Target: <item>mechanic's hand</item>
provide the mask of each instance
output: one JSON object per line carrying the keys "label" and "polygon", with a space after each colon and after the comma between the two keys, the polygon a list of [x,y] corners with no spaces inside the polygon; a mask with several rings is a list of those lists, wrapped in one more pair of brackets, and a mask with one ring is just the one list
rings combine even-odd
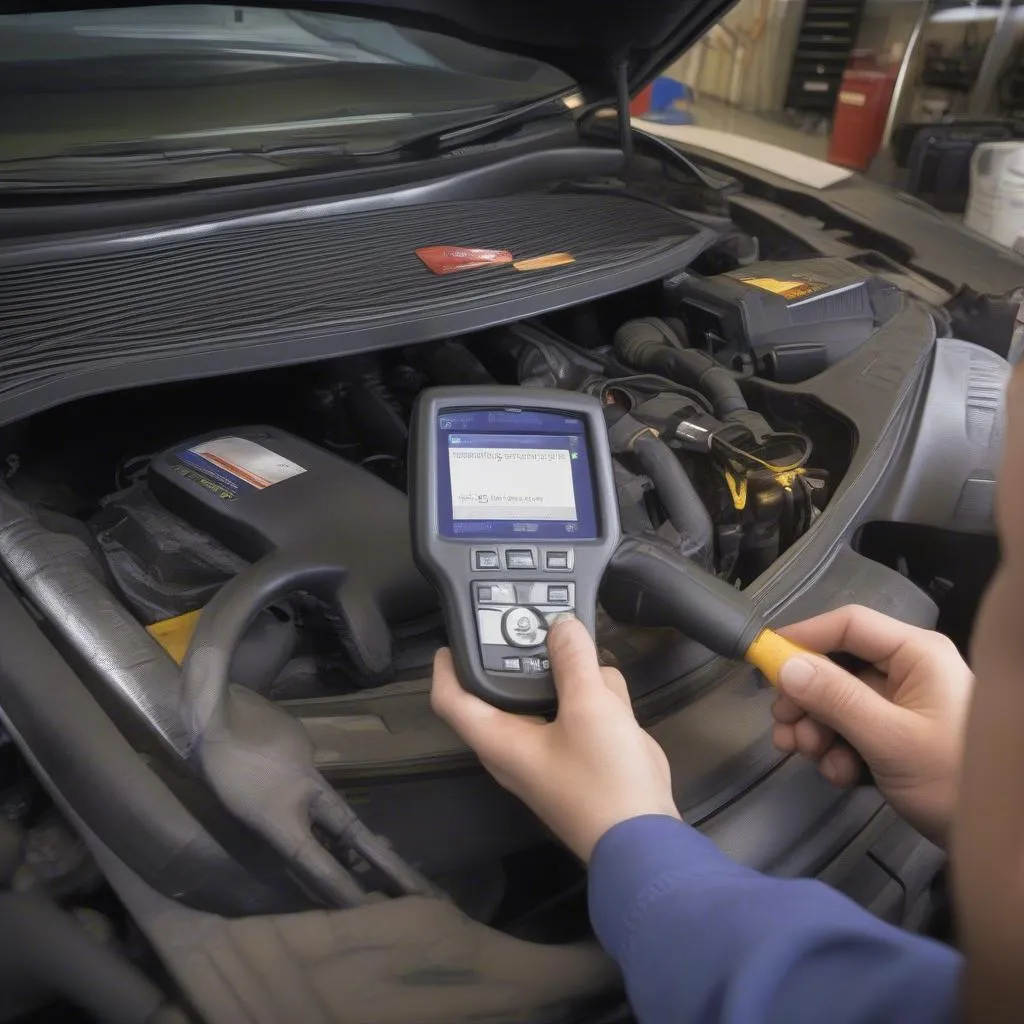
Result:
{"label": "mechanic's hand", "polygon": [[551,723],[502,712],[462,689],[456,678],[450,652],[442,648],[435,657],[432,706],[478,754],[482,763],[498,782],[525,802],[571,850],[586,862],[599,838],[614,824],[642,814],[662,814],[680,818],[673,800],[669,766],[662,748],[636,723],[624,679],[617,670],[599,667],[595,645],[584,625],[572,617],[556,623],[549,633],[548,648],[559,701],[557,716]]}
{"label": "mechanic's hand", "polygon": [[951,641],[938,633],[915,627],[861,606],[847,606],[780,630],[788,639],[821,653],[844,651],[872,665],[856,677],[824,657],[791,658],[782,668],[779,680],[780,695],[773,704],[774,742],[781,751],[798,752],[817,763],[823,776],[837,786],[853,786],[867,763],[881,792],[900,815],[934,842],[944,844],[958,793],[967,712],[974,678]]}

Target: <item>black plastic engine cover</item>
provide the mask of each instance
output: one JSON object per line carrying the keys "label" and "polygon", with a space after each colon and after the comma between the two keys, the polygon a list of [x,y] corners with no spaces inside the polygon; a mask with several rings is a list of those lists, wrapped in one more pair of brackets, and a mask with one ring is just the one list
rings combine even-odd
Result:
{"label": "black plastic engine cover", "polygon": [[780,382],[804,381],[846,358],[902,307],[902,294],[896,286],[841,258],[817,258],[779,262],[759,262],[713,277],[684,276],[672,289],[670,299],[688,325],[693,345],[704,347],[725,365],[738,369],[749,368]]}
{"label": "black plastic engine cover", "polygon": [[152,459],[149,484],[158,500],[174,513],[203,530],[244,559],[254,561],[273,550],[300,547],[314,538],[325,556],[350,569],[353,579],[374,596],[387,621],[394,623],[415,620],[437,609],[436,595],[412,563],[406,496],[365,470],[283,430],[268,426],[243,426],[186,440]]}

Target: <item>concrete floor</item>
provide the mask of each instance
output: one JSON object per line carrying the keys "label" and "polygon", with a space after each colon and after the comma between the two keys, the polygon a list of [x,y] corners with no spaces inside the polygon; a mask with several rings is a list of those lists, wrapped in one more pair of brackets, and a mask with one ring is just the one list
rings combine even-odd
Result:
{"label": "concrete floor", "polygon": [[751,113],[729,105],[710,97],[702,97],[691,106],[698,127],[713,129],[751,138],[798,152],[822,160],[826,160],[829,142],[828,135],[805,131],[787,122],[782,115]]}

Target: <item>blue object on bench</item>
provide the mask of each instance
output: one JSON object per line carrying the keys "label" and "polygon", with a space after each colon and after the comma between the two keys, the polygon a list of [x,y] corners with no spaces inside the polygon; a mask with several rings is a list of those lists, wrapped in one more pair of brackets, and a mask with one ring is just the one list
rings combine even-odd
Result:
{"label": "blue object on bench", "polygon": [[692,102],[693,93],[689,86],[674,79],[663,76],[656,79],[652,85],[650,109],[644,116],[646,120],[658,123],[673,124],[692,124],[695,120],[691,112],[675,106],[676,102]]}
{"label": "blue object on bench", "polygon": [[668,77],[660,76],[654,82],[652,88],[650,108],[652,112],[666,111],[678,101],[693,101],[693,93],[689,86],[685,84]]}

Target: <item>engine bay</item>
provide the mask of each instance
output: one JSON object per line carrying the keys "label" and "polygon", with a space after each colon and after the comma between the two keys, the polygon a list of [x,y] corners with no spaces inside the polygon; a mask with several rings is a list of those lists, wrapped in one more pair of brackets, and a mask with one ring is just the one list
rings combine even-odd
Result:
{"label": "engine bay", "polygon": [[[150,388],[91,399],[40,416],[6,433],[7,486],[45,526],[73,532],[95,575],[179,664],[202,608],[226,582],[267,553],[324,530],[335,537],[356,586],[382,613],[391,633],[387,655],[367,658],[365,639],[339,610],[301,593],[264,610],[250,627],[232,665],[231,681],[277,701],[343,694],[422,677],[444,636],[436,598],[413,566],[408,539],[406,450],[411,403],[426,386],[499,383],[574,390],[597,396],[605,407],[624,533],[655,533],[720,577],[741,588],[762,574],[814,524],[849,462],[854,433],[840,418],[769,380],[811,376],[881,329],[900,301],[898,290],[842,261],[825,259],[784,265],[755,263],[714,278],[683,277],[656,295],[649,289],[467,336],[281,370]],[[598,639],[626,666],[631,647],[612,626]],[[790,345],[778,326],[791,320],[803,323]],[[84,422],[90,424],[84,452],[75,450]],[[648,316],[652,308],[678,310],[677,317]],[[748,322],[761,333],[748,338]]]}
{"label": "engine bay", "polygon": [[[432,658],[447,639],[438,597],[414,565],[409,530],[409,430],[414,403],[426,387],[510,385],[586,394],[601,402],[623,537],[650,538],[755,601],[771,619],[883,595],[889,610],[921,625],[934,625],[935,604],[904,567],[907,544],[865,531],[875,551],[864,557],[853,546],[871,500],[891,509],[911,501],[896,476],[915,482],[915,451],[934,468],[935,449],[905,441],[939,335],[950,331],[942,313],[856,261],[770,249],[725,220],[708,216],[685,237],[699,249],[663,277],[483,329],[442,332],[328,358],[281,359],[276,367],[136,386],[63,403],[0,427],[0,576],[31,612],[31,625],[78,677],[109,721],[93,721],[72,701],[29,716],[42,733],[21,738],[71,773],[55,782],[91,830],[148,885],[182,911],[179,938],[158,951],[172,962],[192,928],[192,910],[229,922],[319,908],[402,915],[402,897],[428,898],[436,923],[406,928],[414,955],[438,928],[483,924],[473,942],[518,941],[520,963],[539,951],[566,965],[589,938],[584,871],[515,799],[496,785],[428,705]],[[866,828],[873,839],[893,827],[877,795],[848,798],[773,749],[766,727],[772,691],[749,665],[729,662],[676,629],[654,628],[598,606],[596,634],[602,660],[623,670],[638,718],[666,748],[682,812],[746,864],[807,876]],[[954,381],[961,356],[970,362],[952,407],[939,387],[919,416],[959,418],[991,365],[949,342],[943,380]],[[615,984],[595,946],[576,985],[582,994]],[[974,448],[952,445],[949,503],[961,501],[960,470],[974,472]],[[30,834],[53,813],[39,797],[18,822]],[[142,928],[157,945],[165,927],[164,907]],[[925,857],[910,888],[927,886],[936,862]],[[27,672],[23,681],[32,708],[40,677]],[[657,206],[651,224],[687,217]],[[803,838],[821,834],[831,846],[804,850]],[[628,216],[621,216],[620,244],[632,244]],[[252,616],[233,615],[243,597]]]}

